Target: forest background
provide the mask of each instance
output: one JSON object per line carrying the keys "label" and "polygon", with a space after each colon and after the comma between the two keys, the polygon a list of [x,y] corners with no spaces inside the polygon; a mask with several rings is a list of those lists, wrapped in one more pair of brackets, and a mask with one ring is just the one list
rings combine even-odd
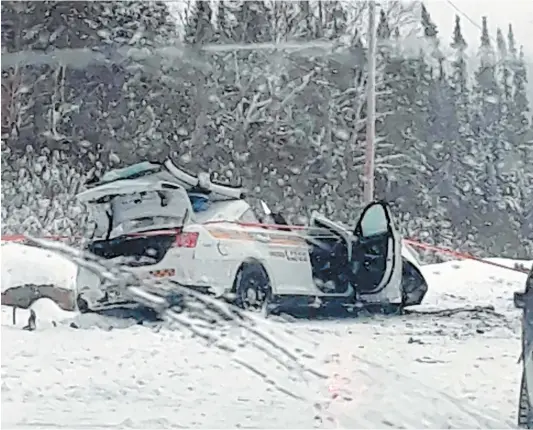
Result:
{"label": "forest background", "polygon": [[[2,233],[82,235],[88,212],[73,198],[90,175],[142,160],[160,160],[169,155],[190,171],[212,170],[228,181],[242,180],[253,198],[262,198],[294,222],[302,222],[314,209],[353,226],[362,204],[362,176],[366,119],[367,7],[366,2],[204,1],[182,3],[117,1],[97,2],[2,2]],[[481,18],[475,56],[463,36],[461,16],[456,16],[453,40],[443,40],[424,3],[388,1],[378,4],[376,197],[390,201],[403,234],[413,239],[488,256],[531,258],[533,247],[533,132],[526,64],[520,42],[514,39],[512,24],[489,35],[486,17]]]}

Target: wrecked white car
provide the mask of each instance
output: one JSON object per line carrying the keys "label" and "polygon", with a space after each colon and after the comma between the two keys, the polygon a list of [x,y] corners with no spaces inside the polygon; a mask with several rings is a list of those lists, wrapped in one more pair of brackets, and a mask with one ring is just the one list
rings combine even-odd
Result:
{"label": "wrecked white car", "polygon": [[[405,247],[394,225],[389,206],[384,202],[374,202],[367,206],[358,217],[353,231],[318,214],[313,214],[308,226],[287,226],[280,214],[272,214],[263,202],[265,213],[258,216],[247,201],[243,189],[214,182],[207,174],[194,175],[181,169],[168,159],[162,164],[145,162],[106,173],[100,180],[88,184],[88,189],[78,195],[79,199],[91,206],[94,212],[94,234],[86,247],[92,254],[127,266],[142,278],[165,278],[176,284],[226,298],[244,308],[259,309],[285,301],[317,306],[333,302],[354,306],[381,306],[397,308],[420,304],[427,290],[427,286],[414,255]],[[112,285],[103,285],[98,275],[80,267],[77,278],[77,302],[81,312],[121,305],[131,301],[131,297]]]}

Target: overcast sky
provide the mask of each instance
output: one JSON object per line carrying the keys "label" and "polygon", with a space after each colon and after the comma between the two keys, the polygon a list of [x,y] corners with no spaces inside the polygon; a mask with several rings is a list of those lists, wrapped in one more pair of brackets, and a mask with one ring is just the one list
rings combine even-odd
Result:
{"label": "overcast sky", "polygon": [[529,89],[533,99],[533,0],[451,0],[451,4],[446,0],[424,0],[432,17],[438,26],[441,36],[446,44],[450,43],[452,37],[455,17],[456,13],[461,16],[462,30],[470,49],[478,49],[480,42],[480,29],[459,13],[452,5],[457,6],[461,11],[481,27],[482,16],[487,16],[491,36],[495,39],[497,27],[501,28],[506,36],[508,24],[512,23],[518,46],[523,45],[527,61],[529,65]]}
{"label": "overcast sky", "polygon": [[453,33],[455,14],[461,15],[463,33],[470,46],[477,48],[480,42],[480,30],[457,11],[452,5],[455,5],[481,27],[482,16],[487,16],[491,34],[495,39],[497,27],[501,27],[505,34],[509,23],[513,24],[514,32],[518,43],[524,45],[525,50],[529,57],[533,57],[533,0],[452,0],[451,4],[447,0],[424,0],[442,35],[446,41],[450,41]]}

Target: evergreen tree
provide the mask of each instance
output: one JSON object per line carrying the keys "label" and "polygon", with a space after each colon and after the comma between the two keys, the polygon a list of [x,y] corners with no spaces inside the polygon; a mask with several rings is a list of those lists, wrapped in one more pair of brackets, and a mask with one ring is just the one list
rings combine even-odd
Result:
{"label": "evergreen tree", "polygon": [[507,41],[509,54],[514,57],[517,55],[516,43],[512,26],[512,24],[509,24],[508,29]]}
{"label": "evergreen tree", "polygon": [[[520,198],[516,193],[515,180],[510,180],[510,173],[516,166],[515,150],[506,131],[508,122],[502,103],[504,99],[498,80],[498,68],[502,67],[501,62],[497,62],[488,31],[487,20],[484,16],[479,56],[480,60],[480,65],[476,74],[475,109],[475,134],[477,142],[477,163],[480,173],[478,180],[482,180],[481,187],[483,197],[480,201],[479,211],[486,222],[479,232],[496,241],[511,243],[518,247],[518,238],[516,234],[519,203]],[[500,43],[500,50],[504,47]]]}
{"label": "evergreen tree", "polygon": [[514,118],[514,126],[517,133],[525,132],[529,125],[529,102],[527,96],[527,86],[528,82],[527,75],[527,69],[525,61],[523,47],[521,47],[518,58],[514,65],[514,72],[512,82],[514,92],[513,96]]}
{"label": "evergreen tree", "polygon": [[494,105],[499,92],[495,71],[496,69],[496,63],[490,37],[488,30],[487,18],[483,16],[482,26],[481,43],[479,51],[479,55],[480,65],[476,74],[476,78],[479,92],[481,97],[481,101],[484,110],[483,112],[488,122],[496,120],[494,116],[494,112],[490,112],[489,105]]}
{"label": "evergreen tree", "polygon": [[[523,49],[521,48],[517,58],[513,64],[513,76],[512,80],[513,96],[510,111],[509,129],[512,135],[514,146],[518,153],[516,159],[521,161],[515,165],[518,166],[513,177],[518,184],[517,185],[521,191],[522,202],[520,206],[521,212],[519,233],[522,239],[522,245],[532,252],[531,241],[533,238],[533,206],[531,203],[533,200],[533,120],[529,118],[530,108],[528,99],[526,94],[527,88],[527,73],[524,58]],[[517,190],[514,194],[518,194]]]}
{"label": "evergreen tree", "polygon": [[240,4],[234,14],[237,24],[233,31],[235,42],[248,43],[258,43],[271,42],[273,38],[271,22],[272,22],[272,11],[268,5],[263,1],[253,1],[241,1]]}
{"label": "evergreen tree", "polygon": [[376,32],[378,40],[386,42],[390,40],[392,34],[391,31],[388,21],[386,13],[384,9],[380,9],[380,15],[378,23]]}
{"label": "evergreen tree", "polygon": [[[196,2],[182,30],[187,52],[179,58],[158,54],[155,48],[174,44],[176,28],[164,2],[2,2],[2,40],[4,51],[47,50],[77,47],[107,55],[125,46],[142,47],[147,59],[110,55],[113,60],[102,65],[84,57],[84,65],[34,65],[2,70],[2,181],[2,222],[12,230],[21,226],[31,232],[72,232],[85,222],[72,198],[88,170],[143,160],[149,155],[158,158],[175,149],[182,156],[180,162],[193,171],[210,169],[225,177],[241,176],[249,189],[272,204],[286,205],[287,215],[317,210],[350,224],[360,204],[360,178],[364,144],[366,54],[364,30],[342,2]],[[506,33],[498,31],[493,45],[484,18],[478,68],[470,71],[460,19],[456,17],[450,58],[445,59],[440,50],[437,27],[425,6],[419,16],[409,18],[424,39],[423,51],[413,53],[401,37],[411,31],[393,10],[379,10],[378,26],[376,195],[390,200],[403,231],[411,237],[424,236],[437,243],[495,255],[511,250],[514,257],[531,245],[533,217],[533,132],[528,101],[526,65],[511,25]],[[350,45],[331,54],[314,56],[280,50],[206,51],[201,45],[228,43],[242,44],[289,40],[314,40],[321,37]],[[53,196],[45,205],[43,196]]]}
{"label": "evergreen tree", "polygon": [[502,104],[504,107],[503,115],[507,115],[509,110],[509,104],[512,98],[511,75],[511,71],[510,67],[511,63],[510,59],[510,55],[508,51],[506,41],[500,28],[497,28],[497,34],[498,64],[498,73],[501,87],[503,92],[502,97]]}
{"label": "evergreen tree", "polygon": [[230,37],[231,33],[229,30],[229,26],[227,8],[224,0],[217,1],[216,23],[217,29],[215,39],[223,43],[228,41]]}
{"label": "evergreen tree", "polygon": [[496,77],[496,62],[488,30],[487,18],[483,17],[482,25],[481,44],[479,50],[479,66],[475,75],[476,79],[476,117],[474,122],[477,128],[476,132],[479,134],[480,150],[489,157],[492,152],[494,142],[499,139],[496,127],[500,121],[499,102],[499,86]]}
{"label": "evergreen tree", "polygon": [[[423,55],[416,57],[403,51],[404,46],[400,41],[400,32],[399,27],[392,28],[386,11],[381,11],[378,23],[377,37],[378,55],[378,69],[382,72],[377,81],[377,90],[380,95],[377,99],[377,135],[384,141],[377,146],[377,157],[383,161],[377,165],[376,194],[383,196],[393,203],[397,212],[400,213],[400,224],[403,229],[408,229],[403,218],[408,219],[411,213],[427,213],[428,203],[420,199],[413,203],[414,196],[428,196],[425,184],[425,164],[423,158],[427,145],[419,130],[420,124],[424,122],[427,103],[426,87],[419,87],[420,74],[426,72]],[[399,193],[400,188],[406,193]]]}
{"label": "evergreen tree", "polygon": [[[184,38],[185,42],[191,45],[202,44],[210,42],[213,40],[215,34],[215,30],[213,26],[212,15],[213,13],[209,1],[203,0],[199,0],[194,5],[185,27],[185,34]],[[219,4],[219,8],[223,6],[223,4]],[[217,10],[220,14],[220,9]]]}
{"label": "evergreen tree", "polygon": [[465,207],[472,209],[471,201],[477,198],[473,193],[477,179],[477,174],[473,168],[478,162],[474,160],[476,148],[472,144],[475,138],[471,128],[470,100],[471,90],[468,79],[467,56],[467,43],[462,33],[460,16],[456,15],[451,47],[454,50],[451,63],[450,86],[455,113],[453,123],[450,129],[450,136],[454,146],[449,148],[450,152],[449,162],[445,164],[452,169],[454,180],[454,197],[448,201],[448,215],[453,224],[459,224],[464,215]]}
{"label": "evergreen tree", "polygon": [[[305,40],[311,40],[315,38],[320,37],[318,31],[316,18],[310,2],[308,1],[299,1],[299,17],[295,20],[300,23],[300,29],[299,36]],[[291,5],[292,1],[287,4]]]}
{"label": "evergreen tree", "polygon": [[450,85],[448,81],[445,64],[445,57],[441,51],[439,46],[438,31],[429,14],[424,5],[422,5],[421,23],[426,41],[431,45],[431,55],[425,55],[421,60],[421,64],[424,64],[419,79],[423,87],[427,87],[428,118],[429,120],[427,124],[431,138],[437,142],[448,140],[450,128],[454,126],[452,117],[454,116],[454,108]]}
{"label": "evergreen tree", "polygon": [[325,36],[329,39],[333,40],[345,35],[347,29],[348,23],[347,11],[344,6],[340,1],[335,0],[333,1],[328,1],[325,5]]}
{"label": "evergreen tree", "polygon": [[438,32],[436,24],[432,20],[428,11],[426,7],[422,2],[421,9],[421,23],[424,37],[433,40],[437,40]]}
{"label": "evergreen tree", "polygon": [[[7,51],[57,51],[61,54],[47,56],[48,64],[26,64],[3,72],[3,77],[15,78],[19,91],[13,87],[9,104],[16,109],[8,113],[11,125],[5,120],[3,130],[10,138],[3,139],[2,178],[4,184],[25,183],[18,197],[31,213],[26,213],[28,231],[35,227],[34,223],[48,223],[50,213],[59,217],[58,206],[81,215],[81,208],[74,202],[74,195],[82,184],[82,178],[72,176],[72,168],[89,175],[98,170],[124,162],[128,163],[147,156],[146,147],[155,157],[166,148],[159,145],[163,137],[170,142],[175,134],[173,106],[172,91],[161,78],[162,66],[155,70],[143,61],[135,62],[116,51],[123,47],[146,48],[145,52],[164,44],[174,35],[175,25],[169,21],[167,5],[162,2],[66,2],[46,1],[33,3],[2,2],[2,41]],[[64,49],[84,49],[78,61],[57,61]],[[79,218],[65,217],[79,227],[84,224]],[[4,194],[6,205],[10,204],[11,197]],[[99,62],[99,56],[106,56],[109,61]],[[27,165],[16,161],[26,157]],[[53,192],[67,188],[66,192]]]}
{"label": "evergreen tree", "polygon": [[[153,100],[146,90],[148,81],[152,80],[155,85],[150,91],[161,85],[160,71],[123,59],[116,62],[99,63],[93,60],[89,52],[80,56],[80,61],[69,64],[31,65],[18,69],[19,81],[30,89],[19,96],[18,104],[25,98],[34,100],[24,111],[24,115],[18,121],[20,134],[16,139],[13,149],[23,151],[28,143],[38,150],[42,148],[65,150],[72,156],[82,157],[90,166],[100,159],[104,165],[116,158],[117,150],[122,147],[131,149],[143,147],[157,132],[149,126],[159,109],[168,108],[162,100],[157,101],[153,111],[149,103]],[[167,5],[163,2],[67,2],[46,1],[35,3],[26,3],[24,9],[17,11],[21,6],[14,6],[16,2],[6,2],[2,4],[3,11],[17,21],[19,35],[9,40],[16,33],[5,34],[8,49],[17,50],[87,49],[91,52],[99,51],[116,59],[115,51],[125,46],[140,47],[151,47],[163,44],[174,35],[175,26],[169,22]],[[135,116],[131,106],[137,102]]]}
{"label": "evergreen tree", "polygon": [[455,106],[459,122],[462,129],[467,129],[470,121],[468,110],[470,88],[468,84],[467,56],[466,51],[468,46],[462,34],[460,18],[457,14],[455,17],[455,24],[453,38],[451,45],[454,51],[453,58],[451,64],[452,68],[451,77],[451,84],[454,94]]}

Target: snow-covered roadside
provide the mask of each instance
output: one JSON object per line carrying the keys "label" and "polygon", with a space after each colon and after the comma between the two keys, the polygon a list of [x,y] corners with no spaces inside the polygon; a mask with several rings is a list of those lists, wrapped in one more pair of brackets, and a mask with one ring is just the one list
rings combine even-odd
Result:
{"label": "snow-covered roadside", "polygon": [[[87,330],[82,332],[62,327],[38,333],[28,333],[4,327],[3,331],[2,370],[2,425],[7,427],[26,426],[82,427],[159,428],[177,427],[230,428],[254,426],[258,424],[275,427],[310,428],[314,425],[314,413],[312,405],[281,393],[231,361],[223,351],[202,346],[198,341],[182,334],[166,330],[156,333],[142,327],[132,327],[126,330]],[[292,389],[303,388],[298,381],[292,381]]]}
{"label": "snow-covered roadside", "polygon": [[60,286],[64,288],[71,288],[74,284],[76,272],[76,268],[74,264],[64,258],[47,251],[17,243],[2,243],[0,248],[1,254],[1,291],[3,292],[12,287],[20,286],[25,284],[46,285],[53,285]]}
{"label": "snow-covered roadside", "polygon": [[[409,343],[407,333],[393,332],[391,324],[352,321],[335,324],[311,324],[307,327],[291,327],[299,337],[300,346],[313,354],[307,363],[327,375],[328,379],[308,378],[306,382],[299,374],[282,368],[251,345],[243,347],[238,356],[243,363],[266,374],[274,383],[268,384],[256,374],[231,360],[230,355],[182,333],[163,329],[158,332],[139,326],[107,331],[100,329],[75,330],[63,325],[43,325],[40,331],[31,333],[3,325],[2,372],[2,425],[9,427],[21,426],[159,428],[171,426],[205,428],[233,428],[240,427],[281,428],[341,427],[346,428],[421,428],[506,428],[505,422],[485,421],[487,415],[497,417],[513,408],[510,395],[516,388],[510,360],[499,351],[513,345],[488,344],[482,339],[453,340],[417,337],[415,343]],[[287,324],[273,322],[264,326],[278,325],[277,330],[283,332]],[[53,311],[54,320],[69,316]],[[486,410],[477,409],[480,404],[488,405]],[[501,373],[506,370],[512,370],[507,376]]]}
{"label": "snow-covered roadside", "polygon": [[[39,426],[70,427],[164,428],[170,426],[228,428],[242,427],[297,428],[325,427],[366,428],[403,427],[414,428],[509,428],[514,421],[520,367],[517,363],[519,348],[519,313],[512,307],[512,292],[523,288],[525,275],[471,262],[451,262],[423,268],[430,284],[427,302],[418,308],[423,311],[461,306],[494,305],[495,312],[460,313],[447,317],[431,315],[412,315],[394,318],[374,317],[335,321],[320,321],[271,319],[257,323],[260,328],[326,378],[287,368],[255,347],[251,338],[235,328],[222,334],[239,346],[237,354],[230,354],[179,331],[135,326],[122,321],[118,329],[117,321],[91,316],[80,317],[61,311],[45,299],[35,303],[39,320],[37,332],[22,332],[25,311],[20,311],[19,327],[12,327],[10,310],[2,307],[2,425],[9,427]],[[73,318],[82,330],[68,328]]]}
{"label": "snow-covered roadside", "polygon": [[[364,411],[369,402],[377,402],[400,415],[405,411],[414,414],[418,413],[401,399],[411,399],[414,403],[424,405],[432,404],[431,395],[439,399],[436,403],[446,402],[450,420],[447,424],[457,428],[457,423],[453,424],[453,417],[460,416],[459,410],[499,418],[511,427],[515,421],[521,367],[518,363],[520,348],[520,315],[512,303],[513,292],[524,289],[526,275],[470,261],[454,262],[424,266],[424,273],[431,287],[423,305],[414,309],[420,312],[430,312],[437,310],[494,306],[494,311],[482,309],[478,311],[453,313],[449,315],[415,314],[396,318],[372,317],[355,320],[309,321],[295,321],[290,325],[295,329],[300,326],[303,331],[310,332],[325,354],[329,354],[327,367],[329,375],[338,375],[334,385],[341,392],[345,389],[355,401],[336,403],[337,407],[344,411],[359,407],[357,398],[362,402]],[[420,422],[417,426],[435,428],[436,421]],[[388,377],[375,378],[376,367],[387,373]],[[498,262],[514,266],[514,261],[502,259]],[[367,365],[368,375],[363,370]],[[466,425],[462,417],[460,422]],[[521,262],[528,265],[532,262]]]}

